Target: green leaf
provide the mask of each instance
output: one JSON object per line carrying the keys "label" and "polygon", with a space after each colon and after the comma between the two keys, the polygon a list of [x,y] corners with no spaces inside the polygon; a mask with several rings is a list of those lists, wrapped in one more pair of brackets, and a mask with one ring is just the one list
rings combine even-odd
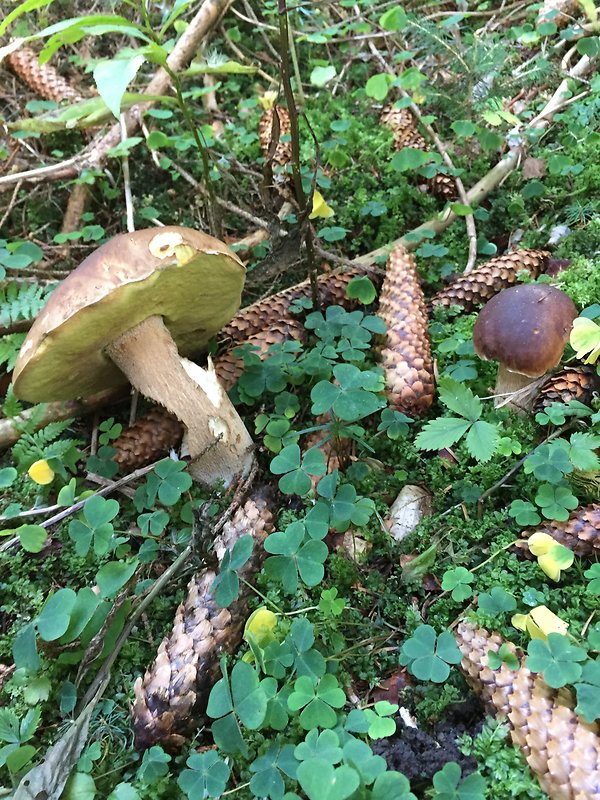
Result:
{"label": "green leaf", "polygon": [[372,788],[371,800],[417,800],[416,796],[410,791],[410,784],[408,780],[402,773],[391,770],[388,771],[378,776]]}
{"label": "green leaf", "polygon": [[76,601],[76,594],[71,588],[64,588],[59,590],[49,597],[35,621],[38,632],[42,639],[46,641],[53,641],[61,637],[67,630],[69,626],[71,613]]}
{"label": "green leaf", "polygon": [[437,636],[435,631],[430,625],[420,625],[415,631],[412,637],[405,641],[401,649],[400,664],[408,666],[410,673],[421,680],[430,680],[436,683],[442,683],[446,681],[450,673],[449,664],[458,664],[462,657],[451,633],[448,630]]}
{"label": "green leaf", "polygon": [[225,790],[231,771],[227,763],[221,759],[216,751],[209,750],[204,753],[194,753],[188,757],[186,764],[188,768],[182,771],[177,780],[178,785],[190,800],[196,800],[200,798],[219,798]]}
{"label": "green leaf", "polygon": [[297,779],[309,800],[345,800],[355,793],[360,783],[359,774],[352,767],[345,766],[336,767],[322,759],[309,759],[300,764],[297,771]]}
{"label": "green leaf", "polygon": [[477,126],[473,122],[469,120],[457,120],[452,123],[450,127],[452,128],[459,138],[464,138],[469,137],[475,134],[477,130]]}
{"label": "green leaf", "polygon": [[464,418],[450,417],[439,417],[427,423],[415,438],[415,444],[417,448],[424,450],[439,450],[450,447],[454,444],[468,431],[471,426],[470,422]]}
{"label": "green leaf", "polygon": [[[346,286],[346,296],[351,299],[356,299],[361,303],[365,305],[371,304],[375,299],[377,295],[377,291],[372,281],[366,276],[354,276]],[[16,470],[15,475],[16,478]]]}
{"label": "green leaf", "polygon": [[6,15],[4,19],[0,24],[0,36],[4,35],[7,30],[14,20],[31,11],[51,4],[54,0],[23,0],[16,8]]}
{"label": "green leaf", "polygon": [[295,756],[299,761],[303,761],[313,758],[320,758],[331,764],[337,764],[342,760],[343,752],[339,745],[339,737],[333,730],[325,730],[320,733],[315,728],[306,735],[304,742],[297,745],[294,751]]}
{"label": "green leaf", "polygon": [[569,510],[573,510],[578,507],[579,502],[567,486],[553,486],[547,483],[540,486],[535,497],[535,502],[541,509],[544,517],[560,521],[566,521],[569,517]]}
{"label": "green leaf", "polygon": [[7,488],[11,486],[18,476],[17,470],[12,467],[8,467],[0,469],[0,488]]}
{"label": "green leaf", "polygon": [[22,548],[28,552],[37,553],[42,550],[47,538],[47,531],[39,525],[27,524],[19,527],[14,532],[19,538]]}
{"label": "green leaf", "polygon": [[336,68],[332,65],[328,65],[326,66],[318,66],[313,68],[310,77],[311,84],[320,88],[324,86],[336,76]]}
{"label": "green leaf", "polygon": [[365,92],[367,96],[372,98],[379,102],[383,101],[387,96],[391,82],[391,77],[387,74],[377,74],[368,79],[365,88]]}
{"label": "green leaf", "polygon": [[487,462],[492,456],[495,453],[499,439],[498,431],[496,426],[483,420],[479,420],[473,423],[467,434],[465,442],[468,450],[471,456],[481,463]]}
{"label": "green leaf", "polygon": [[101,597],[106,598],[113,598],[116,594],[129,580],[135,572],[139,564],[139,560],[135,559],[131,561],[111,561],[101,567],[96,574],[96,581],[100,590]]}
{"label": "green leaf", "polygon": [[231,674],[231,690],[234,710],[244,726],[252,730],[258,729],[265,718],[267,707],[267,698],[264,689],[259,680],[257,672],[247,663],[240,661],[235,664]]}
{"label": "green leaf", "polygon": [[580,682],[575,684],[575,688],[577,693],[577,705],[575,709],[576,713],[580,714],[586,722],[591,723],[600,717],[600,656],[593,660],[588,660],[583,666]]}
{"label": "green leaf", "polygon": [[595,595],[600,595],[600,562],[597,562],[584,572],[584,576],[590,580],[586,588],[587,591]]}
{"label": "green leaf", "polygon": [[595,36],[593,37],[588,37],[580,39],[577,43],[577,50],[581,55],[585,55],[591,58],[594,58],[600,54],[600,37]]}
{"label": "green leaf", "polygon": [[485,800],[486,782],[479,773],[472,773],[461,781],[461,768],[456,762],[449,762],[433,776],[433,785],[436,791],[435,800]]}
{"label": "green leaf", "polygon": [[443,576],[442,583],[442,590],[451,591],[452,599],[458,602],[462,602],[472,596],[473,591],[469,584],[475,580],[475,576],[463,567],[458,567],[446,571]]}
{"label": "green leaf", "polygon": [[432,157],[431,153],[422,151],[414,148],[404,148],[393,155],[391,162],[391,166],[394,171],[402,173],[412,170],[416,170],[432,161]]}
{"label": "green leaf", "polygon": [[138,792],[131,783],[120,782],[115,788],[108,797],[107,800],[140,800],[140,796]]}
{"label": "green leaf", "polygon": [[526,665],[532,672],[542,672],[545,682],[553,688],[559,688],[569,683],[574,683],[582,676],[582,666],[578,662],[586,660],[587,654],[584,649],[572,645],[567,637],[556,633],[550,633],[545,641],[533,638],[529,643]]}
{"label": "green leaf", "polygon": [[379,25],[385,30],[394,32],[403,30],[408,23],[408,18],[403,8],[399,5],[395,5],[380,16],[379,21]]}
{"label": "green leaf", "polygon": [[504,664],[511,670],[515,670],[519,669],[520,665],[519,659],[510,648],[509,644],[505,642],[502,644],[497,652],[490,650],[488,652],[488,664],[491,669],[499,669]]}
{"label": "green leaf", "polygon": [[482,411],[481,401],[469,388],[455,380],[447,378],[443,378],[439,382],[438,386],[439,400],[452,411],[460,415],[473,422],[480,418]]}
{"label": "green leaf", "polygon": [[480,609],[484,612],[494,616],[504,613],[510,612],[515,610],[517,606],[515,597],[510,593],[501,587],[494,586],[489,593],[482,593],[478,595],[478,604]]}
{"label": "green leaf", "polygon": [[118,119],[120,115],[121,102],[129,83],[133,80],[141,66],[146,60],[144,56],[139,54],[129,58],[115,58],[97,63],[93,71],[93,76],[98,92],[114,116]]}
{"label": "green leaf", "polygon": [[531,502],[519,500],[513,500],[508,509],[509,516],[513,517],[520,526],[528,526],[536,525],[542,520]]}

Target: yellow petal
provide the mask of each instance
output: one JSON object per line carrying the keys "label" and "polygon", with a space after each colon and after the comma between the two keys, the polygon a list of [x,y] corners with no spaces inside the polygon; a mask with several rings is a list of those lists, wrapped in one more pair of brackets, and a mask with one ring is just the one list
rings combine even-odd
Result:
{"label": "yellow petal", "polygon": [[546,555],[556,544],[556,540],[548,534],[540,531],[532,534],[527,541],[530,552],[536,556]]}
{"label": "yellow petal", "polygon": [[528,630],[532,638],[544,639],[551,633],[558,633],[564,635],[568,632],[568,624],[561,619],[546,607],[542,605],[535,608],[530,612],[529,617],[530,624],[528,624]]}
{"label": "yellow petal", "polygon": [[561,570],[554,559],[551,554],[543,554],[538,557],[538,564],[543,571],[551,580],[556,581],[560,580]]}
{"label": "yellow petal", "polygon": [[40,485],[45,485],[49,484],[53,481],[55,474],[51,468],[47,460],[43,459],[37,461],[32,464],[28,471],[30,478],[36,483]]}
{"label": "yellow petal", "polygon": [[511,619],[511,624],[516,628],[522,631],[526,631],[527,627],[528,615],[520,614],[514,614]]}
{"label": "yellow petal", "polygon": [[312,211],[308,219],[314,219],[318,217],[327,219],[333,217],[334,213],[333,209],[329,207],[319,191],[315,191],[313,197]]}
{"label": "yellow petal", "polygon": [[254,611],[246,623],[244,633],[244,638],[246,638],[246,634],[250,633],[259,647],[263,647],[275,638],[274,631],[277,625],[277,617],[273,612],[263,606]]}
{"label": "yellow petal", "polygon": [[582,359],[589,353],[587,363],[592,363],[591,358],[596,359],[598,354],[598,347],[600,343],[600,327],[590,319],[582,317],[578,317],[574,321],[570,336],[570,344],[576,352],[577,359]]}
{"label": "yellow petal", "polygon": [[259,98],[259,102],[263,109],[266,111],[272,108],[277,97],[277,92],[273,91],[267,91]]}

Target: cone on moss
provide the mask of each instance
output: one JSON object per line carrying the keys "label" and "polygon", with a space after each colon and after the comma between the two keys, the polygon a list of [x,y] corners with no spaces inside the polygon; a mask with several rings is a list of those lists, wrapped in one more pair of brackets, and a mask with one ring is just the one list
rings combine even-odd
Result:
{"label": "cone on moss", "polygon": [[553,403],[568,403],[573,399],[585,405],[590,405],[593,398],[600,385],[595,365],[581,365],[568,365],[553,375],[541,386],[533,407],[534,413],[541,412]]}
{"label": "cone on moss", "polygon": [[451,201],[457,199],[457,194],[456,183],[452,176],[438,171],[429,181],[429,186],[433,194],[447,201]]}
{"label": "cone on moss", "polygon": [[453,305],[459,306],[464,312],[469,312],[484,304],[492,297],[504,289],[517,283],[519,272],[527,272],[532,278],[536,278],[543,272],[550,254],[547,250],[522,249],[494,258],[474,269],[469,273],[460,275],[450,284],[431,298],[431,307],[440,306],[449,307]]}
{"label": "cone on moss", "polygon": [[[292,157],[291,143],[289,139],[291,132],[291,125],[289,113],[284,107],[274,105],[276,94],[272,92],[266,92],[260,100],[265,112],[260,117],[258,129],[259,141],[262,154],[265,159],[271,158],[274,164],[284,167],[291,163]],[[274,151],[271,151],[273,141],[277,141]],[[287,141],[282,141],[282,137],[286,137]]]}
{"label": "cone on moss", "polygon": [[65,100],[76,101],[81,100],[82,96],[58,73],[56,69],[48,64],[39,65],[38,54],[29,48],[22,48],[6,56],[6,61],[13,72],[41,97],[58,102]]}
{"label": "cone on moss", "polygon": [[457,629],[457,644],[463,656],[461,667],[468,682],[482,698],[489,711],[508,720],[513,743],[520,747],[529,765],[537,777],[541,787],[552,800],[592,800],[600,798],[600,731],[597,725],[584,723],[574,712],[574,698],[567,689],[552,690],[544,681],[540,674],[532,673],[525,666],[522,658],[520,668],[512,672],[504,663],[497,671],[488,667],[488,651],[498,652],[504,642],[499,635],[463,621]]}
{"label": "cone on moss", "polygon": [[417,273],[415,259],[401,245],[391,252],[380,296],[379,315],[386,324],[385,343],[381,351],[379,361],[385,372],[386,388],[390,407],[416,418],[425,414],[433,402],[435,392],[432,357],[427,325],[428,321],[425,304]]}
{"label": "cone on moss", "polygon": [[119,438],[111,444],[117,451],[113,458],[122,472],[127,472],[137,469],[153,462],[168,454],[170,450],[179,446],[183,435],[183,426],[176,417],[160,406],[155,406],[133,424],[124,430]]}
{"label": "cone on moss", "polygon": [[428,150],[427,142],[419,131],[414,117],[408,108],[395,108],[391,105],[384,107],[379,121],[393,132],[394,142],[394,149],[398,151],[404,148],[411,148],[423,150]]}
{"label": "cone on moss", "polygon": [[[292,317],[289,311],[291,302],[303,298],[311,298],[310,282],[306,280],[246,307],[236,314],[229,324],[224,327],[219,335],[219,342],[226,347],[232,347],[285,319]],[[364,270],[356,267],[347,271],[327,273],[319,276],[317,282],[320,303],[324,306],[338,304],[348,307],[353,305],[353,301],[349,300],[346,294],[346,288],[351,279],[364,274]],[[369,275],[374,284],[380,283],[377,275]]]}
{"label": "cone on moss", "polygon": [[[143,678],[139,677],[134,686],[133,727],[136,747],[142,750],[158,743],[171,752],[177,750],[198,727],[207,703],[210,689],[219,676],[219,657],[226,652],[232,653],[239,646],[248,612],[248,601],[251,593],[242,581],[238,597],[226,608],[220,607],[210,589],[217,574],[211,569],[205,569],[194,576],[188,586],[188,597],[178,608],[172,630],[159,647],[156,660]],[[214,542],[214,550],[219,562],[243,535],[250,534],[255,541],[251,558],[237,573],[243,580],[250,580],[259,568],[265,553],[262,543],[273,527],[273,517],[268,507],[269,489],[262,487],[239,509]]]}

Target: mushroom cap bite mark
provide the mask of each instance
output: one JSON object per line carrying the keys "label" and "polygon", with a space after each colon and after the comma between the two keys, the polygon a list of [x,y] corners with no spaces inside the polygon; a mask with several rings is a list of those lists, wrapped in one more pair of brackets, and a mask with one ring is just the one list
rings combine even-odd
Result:
{"label": "mushroom cap bite mark", "polygon": [[524,284],[504,290],[489,300],[480,313],[473,329],[473,340],[476,352],[484,360],[497,360],[506,370],[532,378],[540,377],[560,362],[577,310],[573,302],[564,292],[546,284]]}
{"label": "mushroom cap bite mark", "polygon": [[181,355],[200,350],[233,316],[239,307],[245,275],[244,266],[235,254],[220,241],[197,231],[177,226],[168,226],[118,235],[93,252],[57,288],[31,328],[17,360],[13,377],[15,392],[18,397],[33,402],[72,399],[125,383],[127,378],[103,351],[113,340],[149,317],[161,316]]}

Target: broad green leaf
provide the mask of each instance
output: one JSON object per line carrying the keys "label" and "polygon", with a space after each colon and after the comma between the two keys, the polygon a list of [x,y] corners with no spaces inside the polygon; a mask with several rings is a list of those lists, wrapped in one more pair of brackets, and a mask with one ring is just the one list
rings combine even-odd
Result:
{"label": "broad green leaf", "polygon": [[76,601],[76,594],[71,588],[64,588],[59,590],[49,597],[35,621],[38,632],[42,639],[46,641],[53,641],[61,637],[67,630],[69,626],[71,613]]}
{"label": "broad green leaf", "polygon": [[450,447],[458,441],[467,431],[471,427],[471,423],[467,420],[463,418],[451,417],[439,417],[427,423],[415,438],[415,444],[419,449],[426,450],[439,450]]}
{"label": "broad green leaf", "polygon": [[346,800],[357,790],[360,780],[358,773],[352,768],[345,766],[334,768],[333,765],[322,759],[309,759],[300,764],[297,771],[297,779],[309,800]]}
{"label": "broad green leaf", "polygon": [[39,525],[27,524],[19,527],[14,532],[18,537],[24,550],[28,552],[37,553],[42,550],[47,538],[47,531]]}
{"label": "broad green leaf", "polygon": [[485,463],[490,459],[496,450],[499,438],[498,430],[495,425],[482,420],[478,420],[472,424],[467,434],[465,441],[468,451],[478,462]]}
{"label": "broad green leaf", "polygon": [[186,764],[188,768],[182,771],[177,780],[179,786],[191,800],[196,800],[202,798],[219,798],[225,790],[231,769],[226,762],[220,758],[217,752],[211,749],[204,753],[194,753],[188,757]]}
{"label": "broad green leaf", "polygon": [[134,574],[139,564],[139,560],[135,559],[131,561],[111,561],[101,567],[96,574],[96,581],[100,590],[100,593],[103,598],[112,598],[127,582]]}
{"label": "broad green leaf", "polygon": [[318,66],[313,68],[310,77],[311,84],[320,88],[324,86],[334,78],[336,74],[336,68],[332,65],[328,65],[326,66]]}
{"label": "broad green leaf", "polygon": [[391,77],[386,74],[378,74],[371,77],[366,83],[365,90],[366,95],[380,102],[384,100],[388,93],[391,81]]}

